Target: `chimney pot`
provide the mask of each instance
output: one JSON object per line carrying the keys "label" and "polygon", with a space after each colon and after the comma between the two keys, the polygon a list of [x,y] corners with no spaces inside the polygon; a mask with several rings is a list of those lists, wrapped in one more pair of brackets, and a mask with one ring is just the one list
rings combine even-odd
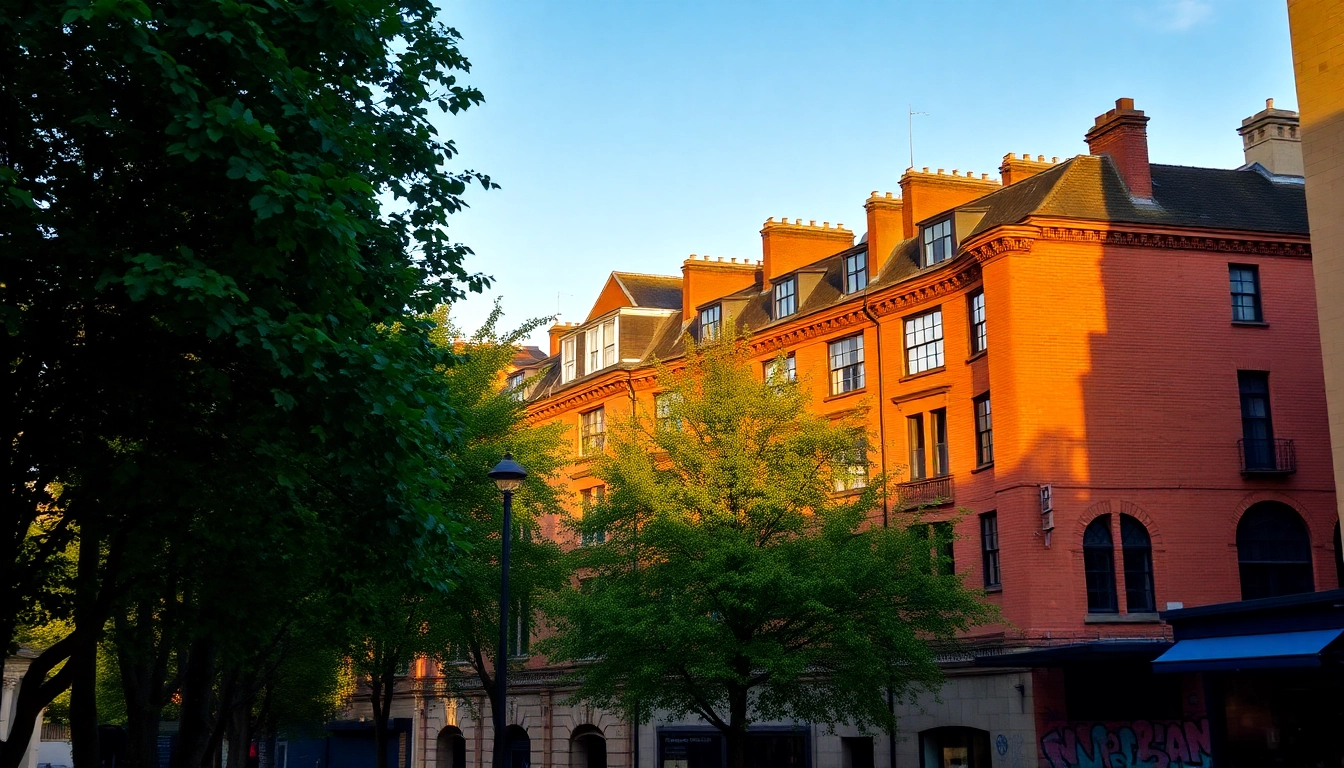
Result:
{"label": "chimney pot", "polygon": [[1085,139],[1093,156],[1105,155],[1110,157],[1131,195],[1136,198],[1151,199],[1153,194],[1147,142],[1146,125],[1149,119],[1141,110],[1135,110],[1133,98],[1121,98],[1116,100],[1116,108],[1096,118],[1094,126],[1086,133]]}
{"label": "chimney pot", "polygon": [[1266,98],[1266,109],[1274,109],[1274,98]]}

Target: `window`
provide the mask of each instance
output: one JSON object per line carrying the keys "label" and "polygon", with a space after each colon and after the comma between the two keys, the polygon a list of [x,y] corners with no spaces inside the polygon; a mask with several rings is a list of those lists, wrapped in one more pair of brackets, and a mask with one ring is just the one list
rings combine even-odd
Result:
{"label": "window", "polygon": [[864,366],[864,340],[862,335],[858,335],[829,343],[830,391],[832,395],[836,395],[863,389],[865,385]]}
{"label": "window", "polygon": [[925,479],[925,456],[924,421],[922,413],[907,417],[907,435],[909,450],[909,477],[911,481]]}
{"label": "window", "polygon": [[505,391],[509,393],[512,398],[519,401],[523,400],[525,396],[525,392],[523,388],[523,383],[527,374],[523,371],[519,371],[511,374],[507,377],[505,385]]}
{"label": "window", "polygon": [[1260,502],[1249,509],[1239,522],[1236,535],[1242,596],[1243,600],[1281,596],[1314,591],[1309,534],[1301,519],[1292,508],[1278,502]]}
{"label": "window", "polygon": [[668,392],[655,395],[655,417],[659,428],[679,430],[681,426],[681,418],[673,416],[673,408],[682,401],[681,394],[676,392]]}
{"label": "window", "polygon": [[[605,486],[598,486],[591,488],[585,489],[580,492],[581,498],[581,512],[584,520],[586,521],[590,512],[596,505],[600,505],[605,497]],[[604,543],[606,539],[606,531],[599,529],[590,529],[585,522],[581,535],[581,544],[585,546]]]}
{"label": "window", "polygon": [[581,456],[587,456],[597,454],[603,450],[605,442],[605,425],[604,408],[598,408],[582,414],[581,439]]}
{"label": "window", "polygon": [[948,445],[947,413],[945,409],[937,409],[930,412],[930,429],[933,445],[932,459],[934,476],[944,476],[950,474],[950,467]]}
{"label": "window", "polygon": [[945,575],[955,574],[954,545],[955,535],[952,521],[930,523],[929,531],[936,548],[933,553],[936,559],[935,573]]}
{"label": "window", "polygon": [[840,454],[835,460],[834,479],[834,491],[839,492],[851,491],[866,487],[868,478],[868,444],[866,436],[861,433],[856,435],[853,448]]}
{"label": "window", "polygon": [[980,522],[982,553],[982,566],[984,586],[988,588],[1001,587],[999,538],[996,511],[980,515]]}
{"label": "window", "polygon": [[866,250],[844,257],[845,287],[845,293],[854,293],[866,287],[868,283]]}
{"label": "window", "polygon": [[717,339],[721,332],[721,305],[715,305],[700,311],[700,341],[705,342]]}
{"label": "window", "polygon": [[528,656],[530,647],[530,620],[527,600],[517,600],[511,608],[512,614],[509,618],[510,629],[507,653],[510,658]]}
{"label": "window", "polygon": [[1102,515],[1092,521],[1084,531],[1083,542],[1084,565],[1088,613],[1114,613],[1118,612],[1115,578],[1113,543],[1109,515]]}
{"label": "window", "polygon": [[968,302],[970,325],[970,344],[972,354],[977,354],[987,349],[987,338],[985,312],[985,299],[983,290],[979,289],[969,295]]}
{"label": "window", "polygon": [[1137,519],[1128,515],[1120,514],[1120,529],[1126,596],[1126,609],[1128,613],[1152,612],[1156,610],[1154,587],[1151,540],[1145,526]]}
{"label": "window", "polygon": [[944,357],[942,315],[941,309],[906,319],[904,324],[907,368],[907,374],[911,375],[944,367]]}
{"label": "window", "polygon": [[1268,387],[1268,373],[1255,371],[1238,371],[1238,376],[1244,444],[1243,449],[1246,470],[1276,468],[1272,423],[1269,406]]}
{"label": "window", "polygon": [[778,319],[794,314],[797,308],[797,283],[796,278],[792,278],[776,284],[773,289],[774,301],[774,318]]}
{"label": "window", "polygon": [[923,238],[925,261],[924,266],[931,266],[952,257],[954,253],[951,218],[926,226],[923,231]]}
{"label": "window", "polygon": [[987,393],[973,400],[976,427],[977,445],[977,465],[982,466],[994,463],[992,416],[990,397]]}
{"label": "window", "polygon": [[577,375],[577,336],[572,336],[562,341],[562,383],[566,383],[575,379]]}
{"label": "window", "polygon": [[1258,266],[1230,264],[1229,269],[1233,322],[1263,322],[1258,274]]}
{"label": "window", "polygon": [[773,359],[764,364],[764,373],[767,381],[775,382],[786,381],[791,382],[796,381],[796,362],[794,353],[790,352],[785,356]]}
{"label": "window", "polygon": [[587,352],[588,362],[585,373],[592,373],[617,363],[617,320],[613,317],[585,331],[585,348]]}

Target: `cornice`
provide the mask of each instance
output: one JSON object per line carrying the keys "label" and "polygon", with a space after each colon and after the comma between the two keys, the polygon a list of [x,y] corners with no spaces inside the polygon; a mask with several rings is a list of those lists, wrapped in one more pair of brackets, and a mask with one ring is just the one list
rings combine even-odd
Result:
{"label": "cornice", "polygon": [[1305,237],[1285,234],[1277,237],[1214,233],[1202,234],[1183,234],[1134,228],[1071,224],[1067,225],[1044,225],[1039,228],[1039,240],[1094,243],[1112,246],[1152,248],[1174,250],[1207,251],[1264,256],[1311,258],[1311,245]]}

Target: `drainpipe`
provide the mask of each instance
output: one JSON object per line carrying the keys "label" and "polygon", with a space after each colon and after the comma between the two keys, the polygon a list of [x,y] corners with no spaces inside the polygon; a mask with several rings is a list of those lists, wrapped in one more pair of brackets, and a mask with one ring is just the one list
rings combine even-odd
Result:
{"label": "drainpipe", "polygon": [[[884,382],[882,359],[881,325],[868,303],[868,294],[865,293],[862,306],[864,314],[874,323],[876,331],[877,357],[878,406],[879,410],[879,450],[881,471],[885,479],[887,471],[886,446]],[[887,527],[889,523],[889,498],[884,488],[882,500],[883,508],[883,526]]]}
{"label": "drainpipe", "polygon": [[[631,754],[631,762],[632,768],[639,768],[640,746],[640,727],[639,702],[635,703],[635,714],[632,725]],[[635,391],[633,387],[633,370],[627,370],[627,386],[630,402],[632,420],[635,416],[637,403]],[[639,568],[636,560],[635,569]]]}

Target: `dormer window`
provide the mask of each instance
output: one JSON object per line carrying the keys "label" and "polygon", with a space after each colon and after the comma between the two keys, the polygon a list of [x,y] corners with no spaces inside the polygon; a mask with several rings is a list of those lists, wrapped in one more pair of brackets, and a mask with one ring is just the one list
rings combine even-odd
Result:
{"label": "dormer window", "polygon": [[866,287],[868,283],[868,276],[866,250],[844,257],[845,289],[846,294],[854,293]]}
{"label": "dormer window", "polygon": [[518,371],[509,375],[506,380],[505,389],[513,399],[520,401],[524,399],[525,393],[523,386],[526,376],[526,371]]}
{"label": "dormer window", "polygon": [[923,232],[924,256],[924,267],[932,266],[952,257],[955,251],[953,241],[952,222],[950,218],[924,227]]}
{"label": "dormer window", "polygon": [[577,336],[572,336],[562,341],[562,357],[561,382],[566,383],[573,380],[577,377]]}
{"label": "dormer window", "polygon": [[617,360],[617,321],[614,317],[599,323],[585,332],[585,347],[588,358],[585,373],[591,373],[615,364]]}
{"label": "dormer window", "polygon": [[720,335],[722,327],[722,316],[721,305],[715,305],[701,310],[699,319],[700,325],[700,341],[705,342],[717,339]]}
{"label": "dormer window", "polygon": [[774,318],[778,319],[786,317],[795,313],[797,309],[797,278],[791,278],[774,285],[773,291],[774,299]]}

